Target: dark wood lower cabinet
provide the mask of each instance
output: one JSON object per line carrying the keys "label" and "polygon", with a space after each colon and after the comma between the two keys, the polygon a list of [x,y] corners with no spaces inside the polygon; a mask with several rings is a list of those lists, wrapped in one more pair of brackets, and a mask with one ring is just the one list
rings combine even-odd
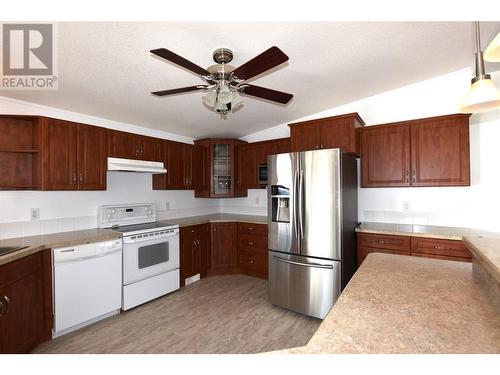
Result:
{"label": "dark wood lower cabinet", "polygon": [[210,265],[210,224],[202,224],[186,227],[182,227],[180,231],[180,284],[181,286],[185,285],[185,279],[199,274],[203,277],[207,276],[207,271]]}
{"label": "dark wood lower cabinet", "polygon": [[211,270],[216,272],[218,271],[230,273],[234,271],[236,273],[237,263],[237,223],[233,222],[223,223],[211,223],[211,239],[212,249]]}
{"label": "dark wood lower cabinet", "polygon": [[390,235],[361,233],[357,233],[357,248],[358,268],[368,254],[376,252],[403,255],[449,260],[471,262],[473,257],[460,240],[453,240]]}
{"label": "dark wood lower cabinet", "polygon": [[50,340],[53,323],[52,314],[52,271],[50,250],[44,250],[16,261],[0,266],[0,302],[3,306],[0,310],[0,353],[28,353],[43,341]]}
{"label": "dark wood lower cabinet", "polygon": [[268,275],[268,246],[267,225],[263,224],[238,223],[238,264],[244,274],[261,278],[267,279]]}

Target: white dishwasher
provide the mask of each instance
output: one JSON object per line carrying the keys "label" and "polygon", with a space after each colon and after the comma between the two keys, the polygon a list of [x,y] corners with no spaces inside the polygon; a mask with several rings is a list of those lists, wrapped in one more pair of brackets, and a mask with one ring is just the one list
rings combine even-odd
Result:
{"label": "white dishwasher", "polygon": [[53,337],[57,337],[120,312],[122,295],[122,239],[78,246],[54,249],[53,254],[54,326]]}

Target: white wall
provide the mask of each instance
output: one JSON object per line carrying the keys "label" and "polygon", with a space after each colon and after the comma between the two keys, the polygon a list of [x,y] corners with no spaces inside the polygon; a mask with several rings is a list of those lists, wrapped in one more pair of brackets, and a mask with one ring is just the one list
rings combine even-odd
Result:
{"label": "white wall", "polygon": [[[107,172],[107,191],[60,192],[24,191],[0,191],[0,239],[72,230],[91,228],[97,226],[97,209],[99,205],[148,202],[155,202],[159,210],[160,218],[165,219],[177,216],[190,216],[200,214],[214,213],[219,211],[219,199],[194,199],[194,191],[153,191],[151,185],[151,175],[142,174]],[[191,143],[193,139],[173,134],[148,129],[130,124],[121,123],[15,100],[8,98],[0,97],[0,113],[7,114],[22,114],[43,115],[115,129],[123,130],[145,135]],[[40,221],[30,221],[30,208],[40,208]],[[165,211],[167,201],[171,209]]]}
{"label": "white wall", "polygon": [[[470,121],[471,165],[471,187],[439,188],[371,188],[359,189],[359,220],[364,221],[394,222],[452,226],[464,226],[496,231],[500,231],[500,221],[497,217],[500,213],[500,146],[500,109],[473,115]],[[383,123],[455,113],[469,85],[471,74],[470,69],[465,69],[341,106],[297,120],[296,121],[323,117],[352,112],[358,112],[368,126]],[[259,197],[261,204],[265,204],[265,191],[252,191],[252,196],[234,201],[223,201],[220,206],[227,212],[245,212],[246,206],[250,212],[261,206],[255,203],[255,197]],[[289,136],[289,129],[285,123],[276,127],[246,136],[244,140],[252,142],[281,137]],[[500,89],[500,72],[492,74],[496,87]],[[409,202],[409,212],[402,212],[403,201]]]}

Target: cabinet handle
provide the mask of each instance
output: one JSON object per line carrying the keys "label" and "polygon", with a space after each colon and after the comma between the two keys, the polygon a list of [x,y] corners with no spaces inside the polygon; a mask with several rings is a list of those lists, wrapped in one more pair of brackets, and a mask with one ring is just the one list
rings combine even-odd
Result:
{"label": "cabinet handle", "polygon": [[248,244],[250,245],[254,245],[254,242],[249,241]]}
{"label": "cabinet handle", "polygon": [[433,247],[436,249],[441,250],[453,250],[450,248],[438,245],[437,245]]}
{"label": "cabinet handle", "polygon": [[248,227],[248,230],[254,230],[254,227]]}
{"label": "cabinet handle", "polygon": [[416,172],[414,169],[412,172],[412,182],[414,182],[415,184],[416,180]]}
{"label": "cabinet handle", "polygon": [[255,262],[252,260],[250,260],[249,263],[252,264]]}
{"label": "cabinet handle", "polygon": [[0,316],[4,315],[8,313],[10,304],[10,298],[4,295],[0,299]]}
{"label": "cabinet handle", "polygon": [[406,173],[406,177],[405,181],[408,185],[409,181],[409,172],[407,169]]}
{"label": "cabinet handle", "polygon": [[322,145],[321,143],[320,148],[323,149],[324,145],[323,147],[323,143]]}
{"label": "cabinet handle", "polygon": [[77,182],[77,177],[76,173],[73,173],[72,176],[72,180],[73,184],[76,184]]}
{"label": "cabinet handle", "polygon": [[79,175],[79,180],[80,184],[83,184],[84,180],[83,173],[80,172]]}
{"label": "cabinet handle", "polygon": [[389,243],[383,240],[379,240],[376,242],[380,244],[384,244]]}

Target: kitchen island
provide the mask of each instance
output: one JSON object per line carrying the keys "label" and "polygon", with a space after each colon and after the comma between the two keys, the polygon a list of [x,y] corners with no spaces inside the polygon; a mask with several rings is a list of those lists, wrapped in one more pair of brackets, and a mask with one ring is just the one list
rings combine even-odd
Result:
{"label": "kitchen island", "polygon": [[306,346],[274,352],[278,353],[301,354],[324,353],[334,354],[349,353],[500,353],[500,311],[484,288],[473,280],[472,267],[470,263],[413,257],[389,254],[372,253],[368,256],[349,283],[329,314]]}

